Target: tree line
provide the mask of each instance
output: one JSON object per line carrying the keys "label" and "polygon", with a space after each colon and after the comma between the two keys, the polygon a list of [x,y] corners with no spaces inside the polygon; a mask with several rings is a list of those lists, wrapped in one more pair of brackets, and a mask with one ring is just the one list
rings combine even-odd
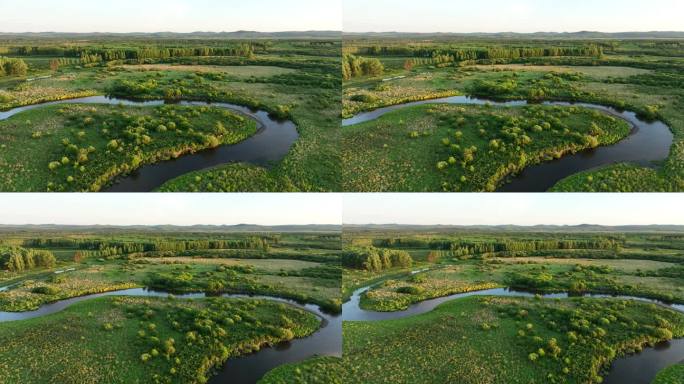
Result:
{"label": "tree line", "polygon": [[27,74],[28,70],[28,65],[21,59],[0,57],[0,77],[5,76],[23,76]]}
{"label": "tree line", "polygon": [[367,58],[351,55],[344,55],[343,58],[342,67],[343,79],[348,80],[354,77],[367,76],[375,76],[384,73],[384,66],[378,59],[372,58]]}
{"label": "tree line", "polygon": [[684,235],[664,235],[657,237],[652,237],[648,239],[650,240],[656,240],[673,241],[684,240]]}
{"label": "tree line", "polygon": [[21,247],[12,247],[8,248],[0,249],[0,268],[6,270],[14,272],[19,272],[36,268],[50,268],[56,266],[56,258],[52,252],[45,250],[28,249]]}
{"label": "tree line", "polygon": [[388,46],[370,46],[354,47],[346,50],[350,54],[373,56],[405,56],[423,58],[450,57],[450,61],[480,60],[493,59],[513,59],[533,57],[550,57],[573,56],[598,57],[603,56],[603,48],[595,44],[587,44],[574,46],[526,47],[507,47],[501,46],[489,47],[461,48],[442,47],[438,48],[432,47]]}
{"label": "tree line", "polygon": [[162,251],[171,251],[180,252],[192,250],[223,249],[257,249],[267,251],[269,250],[269,240],[261,237],[250,237],[243,239],[192,240],[171,240],[165,239],[143,242],[88,239],[54,238],[39,238],[27,239],[23,241],[23,247],[42,248],[66,248],[82,250],[100,251],[102,256],[109,256],[119,254],[123,254]]}
{"label": "tree line", "polygon": [[150,46],[123,48],[70,47],[28,46],[13,46],[3,49],[5,54],[13,56],[51,56],[80,59],[84,63],[89,63],[102,61],[125,60],[162,59],[177,57],[222,56],[229,56],[252,57],[255,51],[254,44],[250,43],[240,43],[234,45],[215,47],[204,46],[198,47],[166,47]]}
{"label": "tree line", "polygon": [[451,251],[452,255],[457,256],[488,253],[505,252],[528,252],[545,250],[596,249],[608,249],[615,250],[621,247],[622,241],[610,238],[581,239],[541,240],[499,240],[478,242],[466,240],[432,240],[414,239],[389,238],[374,240],[374,245],[387,248],[416,248]]}
{"label": "tree line", "polygon": [[383,249],[372,247],[364,248],[351,248],[342,253],[342,265],[348,268],[359,269],[374,272],[380,271],[386,269],[398,267],[409,267],[413,264],[413,260],[408,252],[399,250]]}

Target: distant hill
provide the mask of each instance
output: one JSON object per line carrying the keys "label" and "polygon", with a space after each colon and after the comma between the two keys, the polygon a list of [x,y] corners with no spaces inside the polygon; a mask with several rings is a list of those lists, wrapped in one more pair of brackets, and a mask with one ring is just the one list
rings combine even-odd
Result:
{"label": "distant hill", "polygon": [[489,33],[418,33],[396,32],[377,32],[349,33],[345,32],[343,36],[349,38],[367,38],[371,39],[376,38],[417,39],[483,38],[481,39],[684,39],[684,31],[659,31],[637,32],[624,32],[610,33],[591,31],[580,31],[578,32],[546,32],[524,33],[507,32]]}
{"label": "distant hill", "polygon": [[651,232],[665,233],[684,232],[684,225],[636,225],[614,226],[593,225],[588,224],[568,226],[560,225],[541,225],[529,226],[507,225],[497,225],[489,226],[483,225],[471,226],[449,225],[415,225],[393,224],[381,224],[353,225],[346,224],[342,227],[346,231],[410,231],[433,232],[546,232],[569,233],[612,232],[653,233]]}
{"label": "distant hill", "polygon": [[286,225],[266,226],[249,224],[227,225],[218,226],[210,225],[196,225],[186,226],[164,225],[151,225],[147,226],[143,225],[124,226],[110,225],[65,225],[51,224],[29,225],[12,225],[0,224],[0,233],[15,232],[156,232],[177,233],[186,232],[237,233],[258,232],[339,232],[342,226],[336,225]]}
{"label": "distant hill", "polygon": [[427,225],[393,224],[368,224],[320,225],[316,224],[306,225],[281,225],[267,226],[251,224],[223,225],[195,225],[187,226],[165,225],[134,225],[130,226],[108,225],[61,225],[57,224],[15,225],[0,224],[0,233],[17,232],[138,232],[179,233],[203,232],[212,233],[284,232],[339,232],[343,229],[346,231],[357,232],[407,231],[426,232],[508,232],[512,233],[533,232],[578,233],[607,232],[656,233],[675,233],[684,232],[684,225],[640,225],[608,226],[588,224],[566,226],[562,225],[538,225],[530,226],[508,225]]}
{"label": "distant hill", "polygon": [[233,39],[237,40],[244,39],[248,40],[267,39],[340,39],[342,31],[294,31],[272,32],[245,31],[223,32],[200,32],[202,31],[187,33],[164,32],[146,33],[114,33],[104,32],[82,33],[59,32],[17,33],[8,33],[0,31],[0,38],[6,39],[10,38],[23,39],[51,38],[58,39],[158,39]]}

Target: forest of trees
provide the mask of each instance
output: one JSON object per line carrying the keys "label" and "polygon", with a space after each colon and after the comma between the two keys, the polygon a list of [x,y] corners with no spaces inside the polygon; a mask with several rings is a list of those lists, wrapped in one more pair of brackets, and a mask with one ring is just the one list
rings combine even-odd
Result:
{"label": "forest of trees", "polygon": [[22,59],[8,58],[0,57],[0,77],[5,76],[23,76],[27,74],[28,69],[28,65]]}
{"label": "forest of trees", "polygon": [[671,241],[675,241],[684,240],[684,235],[661,235],[663,236],[649,238],[648,240],[652,241],[656,240]]}
{"label": "forest of trees", "polygon": [[348,48],[346,50],[349,55],[386,56],[405,56],[428,59],[439,58],[441,62],[450,61],[456,61],[498,59],[513,59],[533,57],[549,57],[572,56],[599,57],[604,53],[601,46],[594,44],[584,44],[575,46],[551,47],[524,47],[494,46],[478,48],[452,47],[414,47],[407,45],[375,46],[364,46]]}
{"label": "forest of trees", "polygon": [[367,58],[351,55],[343,55],[343,69],[342,67],[343,75],[343,79],[348,80],[354,77],[365,76],[376,76],[384,73],[384,67],[380,60],[372,58]]}
{"label": "forest of trees", "polygon": [[87,257],[95,256],[104,257],[135,253],[165,251],[180,252],[192,250],[235,249],[257,249],[267,252],[269,248],[269,239],[255,236],[243,239],[197,240],[179,240],[161,239],[154,241],[143,241],[145,242],[87,239],[57,238],[41,238],[27,239],[23,241],[23,246],[35,248],[62,248],[75,249],[92,252],[81,253]]}
{"label": "forest of trees", "polygon": [[127,60],[162,59],[176,57],[211,56],[231,56],[250,57],[254,55],[254,43],[240,43],[225,46],[215,47],[204,46],[198,47],[180,47],[148,46],[124,48],[71,47],[45,46],[10,46],[3,49],[4,53],[13,56],[50,56],[72,58],[79,58],[84,64],[102,61]]}
{"label": "forest of trees", "polygon": [[365,248],[352,248],[345,251],[342,255],[342,263],[345,267],[357,269],[361,269],[374,272],[396,267],[409,267],[413,264],[413,260],[409,253],[405,251],[385,249],[381,249],[373,247]]}
{"label": "forest of trees", "polygon": [[374,240],[374,245],[379,247],[392,248],[403,248],[408,249],[413,248],[441,250],[450,251],[453,256],[458,256],[502,252],[528,252],[544,250],[583,249],[618,249],[623,245],[621,241],[609,238],[578,239],[546,240],[512,240],[508,239],[478,242],[466,240],[434,240],[391,238]]}
{"label": "forest of trees", "polygon": [[19,272],[36,268],[50,268],[56,266],[56,259],[52,252],[45,250],[40,250],[28,249],[20,247],[12,247],[0,249],[0,269],[2,269],[14,272]]}

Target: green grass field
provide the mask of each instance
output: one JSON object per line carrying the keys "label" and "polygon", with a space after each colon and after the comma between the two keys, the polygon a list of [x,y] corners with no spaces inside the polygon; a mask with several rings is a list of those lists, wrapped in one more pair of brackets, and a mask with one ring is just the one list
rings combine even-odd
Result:
{"label": "green grass field", "polygon": [[[377,288],[368,291],[362,298],[361,307],[375,310],[388,311],[405,309],[410,304],[432,298],[470,291],[510,286],[523,289],[552,292],[559,291],[606,293],[622,294],[651,297],[684,302],[684,291],[681,287],[681,278],[668,275],[668,271],[678,271],[682,269],[676,264],[651,261],[616,260],[556,259],[527,257],[499,258],[488,261],[461,261],[447,262],[445,266],[409,277],[387,280]],[[411,292],[404,292],[410,288]]]}
{"label": "green grass field", "polygon": [[63,106],[51,106],[18,114],[5,121],[0,121],[0,136],[4,137],[0,170],[3,176],[0,182],[0,189],[7,191],[98,191],[109,184],[118,175],[129,173],[144,165],[223,145],[235,144],[254,134],[257,129],[255,122],[237,114],[217,108],[198,108],[167,106],[158,108],[136,107],[67,105]]}
{"label": "green grass field", "polygon": [[[305,41],[277,41],[249,56],[187,56],[138,60],[103,60],[92,63],[77,59],[54,57],[24,57],[30,69],[25,77],[0,77],[0,110],[43,102],[95,95],[111,95],[140,99],[155,99],[229,102],[265,110],[283,118],[291,119],[297,126],[299,138],[284,159],[268,167],[254,166],[247,164],[226,164],[222,169],[225,173],[192,174],[192,178],[215,179],[210,183],[172,181],[162,189],[172,191],[327,191],[340,190],[338,134],[340,110],[339,54],[340,42],[335,40],[325,44],[316,44]],[[23,163],[13,167],[18,152],[28,140],[15,140],[15,136],[28,137],[47,126],[56,129],[66,128],[60,121],[45,121],[39,116],[18,116],[13,122],[0,123],[0,136],[8,140],[0,150],[0,162],[7,169],[1,173],[7,178],[0,188],[7,191],[46,191],[44,180],[25,179]],[[97,49],[118,50],[117,42],[95,42]],[[43,152],[33,152],[34,142],[21,160],[35,156],[43,156]],[[58,58],[63,62],[56,71],[50,69],[48,63]],[[124,48],[136,47],[147,42],[125,41]],[[92,159],[90,167],[106,167],[97,159]],[[196,145],[190,136],[181,141],[186,146]],[[204,123],[192,121],[193,128],[201,131]],[[202,41],[186,42],[187,46],[202,45]],[[214,118],[209,126],[213,128],[219,119]],[[38,40],[35,45],[45,45],[46,41]],[[225,45],[230,46],[236,42],[226,40]],[[79,42],[85,46],[91,42]],[[68,188],[78,190],[87,188]]]}
{"label": "green grass field", "polygon": [[[177,292],[248,293],[276,296],[294,299],[304,303],[314,303],[334,312],[340,309],[341,270],[339,266],[339,243],[334,236],[327,234],[275,234],[260,238],[273,243],[267,249],[202,249],[179,251],[117,252],[126,244],[153,241],[157,242],[200,241],[209,239],[239,242],[258,238],[251,234],[222,235],[209,233],[159,235],[135,232],[95,235],[91,233],[66,233],[52,239],[67,243],[63,248],[53,244],[46,249],[55,255],[56,263],[51,268],[39,267],[19,271],[7,270],[0,246],[0,286],[12,285],[10,289],[0,293],[0,311],[21,311],[37,309],[42,304],[82,295],[139,287],[145,287]],[[33,241],[38,234],[0,235],[3,243],[18,244]],[[102,246],[100,251],[78,249],[78,244],[87,245],[98,240],[107,244],[117,244],[118,248]],[[78,261],[73,257],[80,254]],[[45,235],[47,239],[55,235]]]}
{"label": "green grass field", "polygon": [[[552,382],[575,383],[601,383],[604,366],[617,356],[640,349],[644,345],[684,334],[684,316],[673,311],[650,305],[626,301],[590,299],[544,300],[486,297],[477,297],[450,301],[425,314],[394,320],[371,322],[344,322],[344,368],[360,382],[371,383],[455,382],[484,384],[493,383],[533,383]],[[668,330],[660,332],[660,324],[667,324]]]}
{"label": "green grass field", "polygon": [[656,378],[652,384],[675,384],[684,381],[684,364],[680,363],[672,366],[658,373]]}
{"label": "green grass field", "polygon": [[[321,326],[321,319],[312,313],[274,300],[213,297],[223,294],[262,295],[292,299],[303,304],[316,304],[325,312],[340,313],[341,270],[339,266],[340,238],[335,232],[276,233],[272,232],[175,231],[143,229],[106,229],[89,227],[80,229],[36,230],[4,230],[0,234],[0,286],[10,288],[0,292],[0,311],[22,312],[37,309],[45,304],[90,294],[142,287],[172,293],[205,293],[209,298],[199,299],[117,296],[85,299],[60,312],[31,319],[0,323],[0,383],[204,383],[230,358],[257,352],[263,347],[309,336]],[[321,365],[335,365],[335,358],[305,360],[297,379],[324,381],[336,377],[332,372],[318,370]],[[266,382],[289,380],[288,365],[265,378]],[[47,253],[49,263],[36,258]],[[24,262],[16,263],[16,255],[22,255]]]}
{"label": "green grass field", "polygon": [[0,330],[0,363],[3,373],[0,382],[5,383],[172,383],[176,382],[193,383],[205,382],[211,368],[222,364],[230,358],[257,351],[263,346],[309,335],[319,327],[319,319],[307,312],[286,305],[264,300],[228,299],[181,300],[122,297],[108,297],[81,302],[55,314],[44,317],[1,324]]}
{"label": "green grass field", "polygon": [[[386,38],[356,40],[352,38],[345,41],[345,52],[366,59],[379,59],[385,69],[379,74],[352,77],[344,80],[343,117],[350,117],[360,112],[390,105],[455,95],[470,95],[501,100],[529,100],[534,102],[552,100],[595,103],[634,111],[646,119],[659,119],[669,125],[676,138],[666,161],[654,168],[624,164],[611,165],[570,176],[553,187],[552,191],[585,191],[589,192],[632,191],[679,191],[684,189],[684,147],[681,142],[684,129],[683,112],[681,45],[675,41],[672,49],[657,53],[658,49],[642,41],[622,41],[609,45],[602,45],[603,53],[598,56],[569,55],[537,57],[462,59],[455,58],[460,51],[476,51],[485,56],[499,49],[526,47],[585,47],[596,42],[555,40],[527,41],[448,39],[425,41]],[[406,132],[396,119],[387,118],[371,127],[344,127],[343,132],[343,159],[352,166],[345,166],[344,190],[365,191],[375,190],[440,191],[440,187],[432,179],[423,180],[426,170],[422,155],[431,152],[435,143],[411,143],[397,141]],[[439,123],[424,115],[424,119],[408,120],[423,129],[439,129]],[[362,164],[358,153],[374,153],[373,160]],[[354,178],[358,171],[364,172],[366,177]],[[426,52],[433,52],[433,57],[429,59]],[[413,62],[409,69],[405,68],[407,62]]]}
{"label": "green grass field", "polygon": [[[628,135],[630,128],[626,122],[598,112],[580,108],[544,107],[538,106],[505,108],[480,106],[427,105],[408,108],[385,115],[377,120],[343,128],[343,177],[345,189],[359,191],[492,191],[505,182],[507,177],[532,165],[585,149],[614,143]],[[357,156],[360,150],[365,156]]]}
{"label": "green grass field", "polygon": [[341,363],[341,359],[333,357],[317,357],[298,363],[283,365],[271,371],[260,380],[257,384],[340,384],[348,381],[345,378],[345,372],[342,368]]}

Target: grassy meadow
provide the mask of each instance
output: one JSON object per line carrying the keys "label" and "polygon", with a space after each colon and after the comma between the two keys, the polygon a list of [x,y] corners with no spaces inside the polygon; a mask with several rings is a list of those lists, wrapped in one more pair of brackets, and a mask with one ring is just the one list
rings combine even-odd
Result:
{"label": "grassy meadow", "polygon": [[[387,230],[360,227],[345,233],[343,256],[343,299],[348,300],[353,290],[369,287],[360,297],[360,307],[368,311],[399,312],[425,300],[493,288],[508,288],[531,293],[529,298],[497,295],[453,298],[426,312],[382,321],[344,321],[344,357],[338,368],[362,382],[376,383],[447,382],[480,383],[601,383],[610,370],[610,363],[620,357],[636,353],[659,342],[682,337],[684,314],[665,305],[611,297],[621,295],[660,300],[665,303],[684,303],[684,244],[680,233],[637,231],[622,232],[618,229],[583,230],[563,228],[552,230],[460,228],[397,229]],[[677,367],[663,370],[657,380],[670,380],[677,377]],[[543,298],[545,293],[569,293],[566,298]],[[397,254],[411,258],[397,266]],[[604,294],[607,298],[580,297],[588,294]]]}
{"label": "grassy meadow", "polygon": [[[260,41],[197,39],[153,39],[133,40],[122,37],[86,36],[76,44],[67,39],[2,40],[0,54],[12,60],[22,60],[27,67],[23,73],[0,75],[0,111],[22,106],[86,96],[103,95],[139,100],[226,102],[266,111],[276,118],[292,120],[300,136],[283,160],[267,166],[233,163],[224,165],[220,174],[209,168],[205,177],[215,179],[212,183],[194,182],[195,177],[205,178],[202,174],[171,181],[160,189],[171,191],[340,191],[338,135],[340,108],[340,40],[307,39]],[[253,121],[237,122],[200,107],[162,119],[175,124],[177,128],[157,130],[159,119],[141,121],[139,116],[157,113],[139,108],[124,107],[118,112],[126,116],[111,121],[109,111],[117,108],[93,105],[91,120],[69,120],[43,108],[20,113],[0,122],[0,137],[4,138],[0,151],[1,191],[96,190],[144,165],[222,145],[231,145],[253,134]],[[51,175],[48,163],[61,160],[63,138],[78,146],[71,136],[85,131],[84,150],[102,140],[118,140],[123,153],[114,153],[110,162],[91,155],[87,165],[78,163],[71,175],[75,180],[86,179],[83,183],[63,180],[46,181]],[[70,111],[79,108],[65,103],[63,109]],[[150,136],[152,144],[146,143],[142,136]]]}
{"label": "grassy meadow", "polygon": [[[624,163],[588,170],[568,177],[552,187],[553,191],[622,192],[633,191],[681,191],[684,179],[682,152],[683,113],[681,41],[626,40],[520,39],[482,39],[430,37],[421,40],[405,37],[346,37],[344,45],[343,117],[348,118],[362,112],[386,106],[458,95],[466,95],[495,100],[525,100],[529,102],[560,101],[593,103],[636,112],[644,120],[660,120],[667,124],[674,135],[669,157],[653,167]],[[437,182],[441,170],[435,167],[428,168],[424,156],[437,151],[437,138],[411,143],[405,138],[413,131],[437,131],[442,138],[442,124],[427,113],[428,106],[411,118],[407,109],[402,120],[397,112],[369,122],[347,127],[342,129],[343,186],[347,191],[430,191],[455,190],[452,185],[444,186]],[[483,156],[489,151],[488,142],[475,145],[487,169],[507,168],[512,163],[496,156]],[[502,127],[495,121],[479,124],[468,121],[461,129],[465,136],[476,136],[482,128],[491,135]],[[557,143],[532,140],[546,151],[559,153]],[[512,174],[538,162],[552,160],[552,155],[511,169]],[[558,136],[561,147],[577,145],[572,138]],[[601,145],[610,145],[626,134],[606,141],[600,135],[594,135]],[[570,133],[585,133],[581,125],[568,124]],[[523,129],[520,133],[529,136],[524,123],[507,126]],[[372,163],[358,153],[374,154]],[[458,183],[460,177],[449,179],[449,184]],[[525,150],[516,150],[513,155],[527,154]],[[364,177],[356,177],[360,170]]]}

